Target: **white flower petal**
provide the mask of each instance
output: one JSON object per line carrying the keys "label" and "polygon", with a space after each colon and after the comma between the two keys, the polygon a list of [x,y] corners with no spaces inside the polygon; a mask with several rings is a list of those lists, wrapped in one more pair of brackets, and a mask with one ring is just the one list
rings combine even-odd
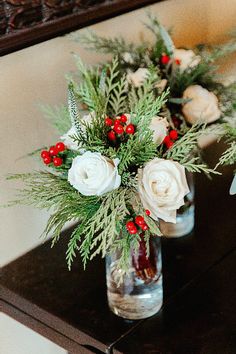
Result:
{"label": "white flower petal", "polygon": [[192,100],[183,105],[182,111],[187,122],[191,124],[194,124],[202,122],[205,123],[210,123],[215,121],[220,118],[221,112],[218,105],[218,100],[214,93],[210,92],[206,89],[199,85],[191,85],[184,91],[183,96],[184,99],[190,99]]}
{"label": "white flower petal", "polygon": [[96,195],[100,196],[119,187],[121,183],[121,177],[118,173],[117,167],[119,163],[119,159],[111,160],[104,156],[99,153],[95,152],[86,151],[83,155],[75,157],[72,162],[72,165],[68,172],[68,180],[70,184],[82,194],[87,196],[92,195]]}
{"label": "white flower petal", "polygon": [[150,210],[152,218],[156,220],[161,219],[168,222],[176,222],[176,210],[184,204],[184,196],[188,194],[189,190],[186,178],[184,166],[183,168],[178,162],[156,158],[146,164],[143,169],[139,169],[138,174],[138,190],[144,208]]}

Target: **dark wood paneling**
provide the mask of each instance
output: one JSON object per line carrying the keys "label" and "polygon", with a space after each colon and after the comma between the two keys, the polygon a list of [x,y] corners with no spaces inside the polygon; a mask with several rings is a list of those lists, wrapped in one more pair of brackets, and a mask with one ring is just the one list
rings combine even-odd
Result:
{"label": "dark wood paneling", "polygon": [[146,5],[161,1],[145,0],[134,0],[130,1],[124,0],[0,0],[0,56],[55,37],[97,22],[110,18]]}

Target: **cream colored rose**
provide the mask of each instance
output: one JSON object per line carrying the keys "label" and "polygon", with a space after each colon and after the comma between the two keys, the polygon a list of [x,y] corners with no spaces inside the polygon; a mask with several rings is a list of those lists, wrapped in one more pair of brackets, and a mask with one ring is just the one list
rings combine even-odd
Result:
{"label": "cream colored rose", "polygon": [[201,122],[206,123],[210,123],[215,121],[220,118],[221,112],[218,106],[218,100],[214,93],[210,92],[206,89],[199,85],[191,85],[184,91],[183,96],[184,99],[192,99],[183,105],[182,111],[184,115],[186,121],[191,124],[199,123]]}
{"label": "cream colored rose", "polygon": [[201,58],[200,56],[195,54],[192,50],[179,49],[175,49],[174,52],[174,58],[175,60],[179,60],[179,64],[178,66],[181,72],[187,69],[188,68],[193,68],[199,64],[201,60]]}
{"label": "cream colored rose", "polygon": [[155,220],[162,219],[167,222],[176,222],[176,210],[180,208],[184,203],[184,196],[189,193],[185,172],[185,168],[177,162],[170,160],[166,160],[158,158],[154,158],[143,167],[145,168],[138,170],[138,191],[144,208],[150,210],[151,214],[149,215]]}
{"label": "cream colored rose", "polygon": [[150,128],[153,132],[153,140],[155,144],[160,145],[163,141],[165,137],[167,134],[169,125],[167,119],[163,117],[157,116],[155,117],[153,117],[150,126]]}
{"label": "cream colored rose", "polygon": [[150,74],[149,70],[146,68],[140,68],[134,72],[129,72],[126,77],[127,81],[132,85],[136,87],[139,87],[144,84],[145,80],[147,79]]}
{"label": "cream colored rose", "polygon": [[[73,136],[77,135],[76,134],[76,129],[73,127],[71,127],[68,132],[67,132],[60,137],[60,138],[68,148],[72,150],[76,150],[79,148],[78,143],[74,141]],[[81,120],[82,120],[82,122],[89,124],[91,124],[94,118],[94,112],[92,112],[87,115],[84,115]],[[85,130],[85,126],[83,125],[81,125],[82,130]]]}
{"label": "cream colored rose", "polygon": [[68,180],[71,185],[82,194],[86,196],[96,195],[99,196],[103,194],[118,188],[121,183],[121,177],[118,173],[117,167],[119,162],[119,159],[112,160],[106,157],[101,155],[100,153],[87,151],[83,155],[75,157],[72,162],[72,165],[68,172]]}

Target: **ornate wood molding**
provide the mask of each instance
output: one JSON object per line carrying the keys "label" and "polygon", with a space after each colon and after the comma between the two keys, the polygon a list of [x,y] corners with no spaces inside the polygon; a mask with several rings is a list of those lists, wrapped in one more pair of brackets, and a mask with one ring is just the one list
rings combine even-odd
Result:
{"label": "ornate wood molding", "polygon": [[0,55],[6,54],[23,48],[55,37],[97,22],[110,18],[146,5],[161,1],[145,0],[0,0]]}

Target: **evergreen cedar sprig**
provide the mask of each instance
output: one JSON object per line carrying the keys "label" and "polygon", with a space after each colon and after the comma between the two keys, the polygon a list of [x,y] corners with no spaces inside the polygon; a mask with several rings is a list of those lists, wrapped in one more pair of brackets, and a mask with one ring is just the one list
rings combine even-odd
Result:
{"label": "evergreen cedar sprig", "polygon": [[[118,189],[101,196],[86,196],[82,195],[70,185],[67,179],[67,170],[60,167],[50,171],[44,171],[10,176],[9,178],[22,180],[26,187],[19,192],[18,199],[12,204],[26,204],[41,208],[45,208],[52,211],[43,235],[52,235],[52,246],[58,241],[63,227],[68,221],[74,220],[78,222],[71,236],[66,254],[69,270],[77,253],[79,252],[85,268],[87,261],[99,253],[104,257],[107,253],[116,251],[120,253],[119,265],[123,272],[127,272],[130,249],[138,250],[140,238],[138,234],[133,235],[126,230],[125,223],[135,215],[142,215],[149,228],[145,233],[145,238],[147,250],[150,234],[159,234],[158,223],[145,214],[136,189],[137,181],[137,169],[156,156],[163,157],[163,146],[156,147],[152,140],[152,133],[148,126],[153,116],[157,115],[166,100],[168,92],[156,97],[153,92],[154,79],[150,76],[144,84],[143,88],[126,93],[123,101],[123,79],[118,79],[117,58],[107,65],[103,75],[98,78],[98,71],[87,69],[79,62],[81,80],[80,84],[70,83],[68,91],[68,110],[64,111],[66,118],[69,112],[71,121],[77,132],[73,139],[78,143],[80,149],[100,152],[105,156],[112,158],[116,157],[120,159],[119,169],[122,179],[122,184]],[[117,113],[126,106],[127,112],[131,112],[131,120],[137,127],[136,132],[121,143],[113,146],[109,143],[104,119],[114,106],[117,107]],[[205,131],[194,127],[185,134],[183,142],[181,143],[182,138],[166,153],[167,157],[179,162],[184,162],[188,170],[211,172],[206,166],[202,166],[197,160],[192,160],[189,166],[187,162],[187,156],[197,147],[196,128],[199,136]],[[92,125],[86,125],[84,130],[78,103],[82,105],[87,102],[92,102],[91,108],[93,109],[94,120]],[[80,155],[79,149],[73,156]],[[73,153],[69,149],[68,154]]]}
{"label": "evergreen cedar sprig", "polygon": [[236,164],[236,119],[234,123],[235,124],[229,123],[225,124],[225,132],[226,142],[228,143],[228,147],[223,153],[220,158],[218,163],[215,168],[216,169],[221,165],[232,165]]}

